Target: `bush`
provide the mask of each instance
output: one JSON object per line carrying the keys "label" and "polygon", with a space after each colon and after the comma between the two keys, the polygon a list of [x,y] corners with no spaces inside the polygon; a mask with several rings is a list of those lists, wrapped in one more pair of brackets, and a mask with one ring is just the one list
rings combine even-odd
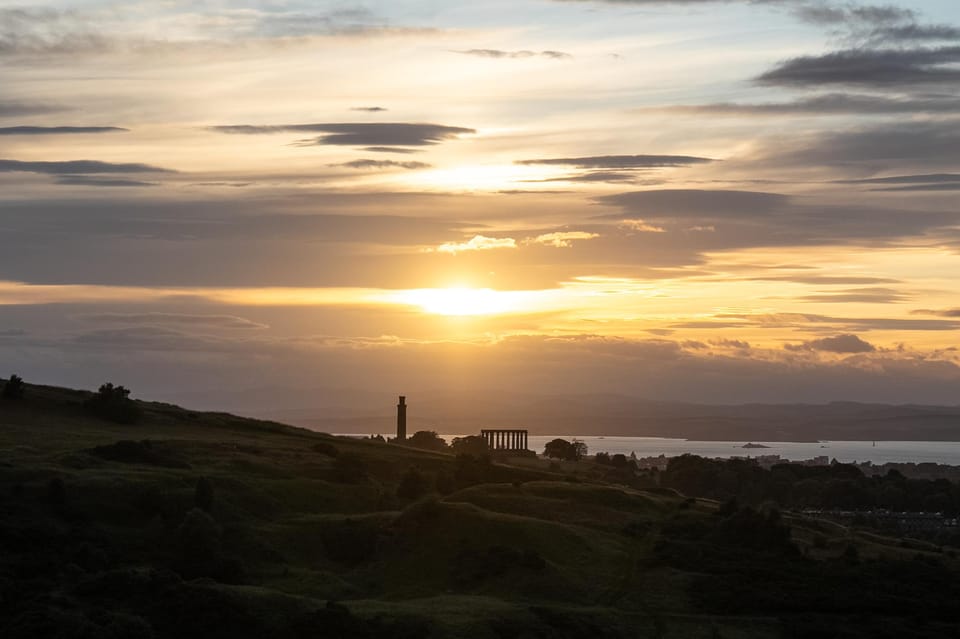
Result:
{"label": "bush", "polygon": [[440,437],[435,431],[418,431],[405,441],[406,445],[426,450],[439,451],[443,451],[447,449],[446,441]]}
{"label": "bush", "polygon": [[111,382],[102,385],[96,393],[85,402],[86,410],[97,417],[118,423],[129,424],[135,423],[140,417],[141,413],[139,406],[129,398],[130,391],[122,386],[114,386]]}
{"label": "bush", "polygon": [[17,375],[11,375],[10,377],[4,386],[2,394],[3,399],[18,400],[23,398],[25,389],[25,385],[22,378]]}
{"label": "bush", "polygon": [[452,451],[457,454],[465,454],[480,457],[489,454],[490,450],[488,443],[483,437],[474,435],[463,437],[457,437],[452,440],[451,447]]}

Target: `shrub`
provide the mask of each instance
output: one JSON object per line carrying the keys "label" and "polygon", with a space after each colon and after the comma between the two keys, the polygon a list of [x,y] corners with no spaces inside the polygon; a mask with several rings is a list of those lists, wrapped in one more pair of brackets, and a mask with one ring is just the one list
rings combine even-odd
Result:
{"label": "shrub", "polygon": [[426,450],[442,451],[447,449],[446,441],[440,437],[435,431],[418,431],[405,441],[406,445]]}
{"label": "shrub", "polygon": [[140,417],[141,413],[140,409],[134,401],[129,398],[130,391],[122,386],[115,386],[111,383],[107,383],[100,386],[97,392],[85,402],[85,407],[90,413],[103,419],[119,423],[128,424],[135,423]]}
{"label": "shrub", "polygon": [[2,396],[5,399],[16,400],[24,398],[25,385],[22,378],[15,374],[10,376],[3,389]]}
{"label": "shrub", "polygon": [[452,440],[451,447],[452,451],[457,454],[465,454],[477,457],[488,455],[490,451],[488,443],[483,437],[474,435],[463,437],[457,437]]}

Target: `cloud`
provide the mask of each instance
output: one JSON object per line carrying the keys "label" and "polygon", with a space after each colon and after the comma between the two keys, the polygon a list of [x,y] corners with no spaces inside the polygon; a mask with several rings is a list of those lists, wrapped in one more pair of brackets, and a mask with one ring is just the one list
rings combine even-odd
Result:
{"label": "cloud", "polygon": [[599,237],[599,234],[595,233],[580,231],[562,231],[544,234],[525,240],[524,243],[531,244],[540,244],[560,248],[564,248],[572,246],[572,240],[587,240]]}
{"label": "cloud", "polygon": [[378,112],[384,112],[389,109],[383,107],[377,106],[370,106],[368,107],[351,107],[350,111],[358,111],[375,113]]}
{"label": "cloud", "polygon": [[835,84],[873,86],[878,87],[907,86],[934,83],[954,83],[960,79],[960,70],[953,65],[960,61],[960,45],[934,48],[894,49],[849,49],[818,56],[805,56],[789,59],[757,77],[756,82],[762,85],[795,86],[815,86]]}
{"label": "cloud", "polygon": [[719,313],[710,320],[672,324],[670,328],[712,328],[767,329],[792,329],[809,331],[813,329],[817,331],[855,331],[859,332],[879,330],[888,331],[952,331],[960,329],[960,321],[949,319],[914,319],[879,317],[839,317],[807,313],[762,313],[758,314],[736,313]]}
{"label": "cloud", "polygon": [[87,174],[136,173],[174,173],[172,170],[140,163],[113,163],[91,160],[53,161],[23,161],[0,159],[0,172],[27,172],[54,175]]}
{"label": "cloud", "polygon": [[909,185],[905,186],[884,188],[880,189],[873,189],[874,191],[893,192],[920,192],[953,191],[960,190],[960,181],[952,183],[926,184]]}
{"label": "cloud", "polygon": [[876,191],[886,192],[909,191],[919,192],[926,191],[949,191],[960,190],[960,174],[927,174],[923,175],[892,176],[888,177],[851,180],[840,180],[836,183],[875,185],[886,185],[886,188],[872,189]]}
{"label": "cloud", "polygon": [[870,31],[866,36],[870,40],[878,42],[895,41],[893,42],[934,40],[960,40],[960,28],[949,25],[930,25],[908,24],[905,25],[882,27]]}
{"label": "cloud", "polygon": [[51,104],[32,103],[0,100],[0,117],[16,117],[55,113],[67,111],[67,108],[59,105]]}
{"label": "cloud", "polygon": [[481,235],[476,235],[470,239],[464,242],[448,242],[441,245],[434,250],[437,252],[454,254],[467,251],[477,251],[507,248],[516,248],[517,244],[515,240],[511,238],[494,238]]}
{"label": "cloud", "polygon": [[573,57],[571,54],[559,51],[551,50],[538,51],[522,50],[511,51],[492,49],[470,49],[468,50],[458,50],[453,52],[456,53],[478,57],[498,59],[517,59],[537,57],[542,57],[552,59],[569,59]]}
{"label": "cloud", "polygon": [[102,8],[94,6],[60,10],[49,8],[0,8],[0,55],[80,55],[121,52],[170,51],[182,52],[186,47],[209,51],[212,46],[229,47],[248,46],[250,42],[290,44],[319,37],[340,36],[360,36],[365,37],[433,33],[435,29],[394,26],[366,9],[336,9],[325,12],[306,12],[273,7],[249,7],[241,9],[207,3],[202,6],[178,9],[176,2],[169,11],[153,16],[152,33],[163,33],[164,37],[145,36],[143,28],[144,14],[140,6],[120,4]]}
{"label": "cloud", "polygon": [[661,233],[666,232],[664,228],[649,224],[641,219],[625,219],[620,221],[619,226],[631,232],[654,233]]}
{"label": "cloud", "polygon": [[709,340],[709,344],[724,348],[732,348],[737,349],[748,350],[752,347],[748,341],[722,338],[718,339]]}
{"label": "cloud", "polygon": [[77,12],[56,10],[51,8],[0,8],[0,55],[82,53],[101,52],[110,49],[110,40],[83,21]]}
{"label": "cloud", "polygon": [[798,300],[809,302],[832,303],[894,303],[908,300],[910,296],[894,289],[878,287],[860,288],[849,289],[833,292],[802,296]]}
{"label": "cloud", "polygon": [[699,116],[705,115],[722,116],[836,115],[843,114],[884,115],[907,113],[939,113],[952,114],[960,112],[960,99],[952,97],[918,97],[896,98],[877,95],[863,94],[833,93],[803,98],[788,102],[758,103],[714,103],[699,105],[680,105],[637,109],[637,112],[668,113],[674,115]]}
{"label": "cloud", "polygon": [[884,43],[914,42],[928,40],[953,40],[960,39],[960,29],[947,24],[919,24],[919,14],[911,9],[887,5],[876,5],[836,4],[804,2],[793,8],[793,13],[800,19],[813,25],[843,27],[847,31],[841,34],[844,40],[857,43],[874,45]]}
{"label": "cloud", "polygon": [[400,168],[409,170],[413,170],[431,168],[432,165],[424,162],[363,159],[360,159],[337,164],[330,164],[329,167],[342,167],[354,169],[379,169]]}
{"label": "cloud", "polygon": [[133,325],[176,325],[231,329],[267,329],[267,325],[256,322],[240,317],[229,315],[208,315],[150,312],[152,313],[110,313],[88,314],[78,316],[78,318],[88,322]]}
{"label": "cloud", "polygon": [[421,152],[421,149],[414,149],[401,147],[379,146],[371,146],[365,147],[362,150],[370,152],[381,153],[387,153],[410,154]]}
{"label": "cloud", "polygon": [[297,142],[301,146],[324,145],[338,145],[384,147],[428,146],[464,135],[477,133],[475,129],[424,123],[314,123],[312,124],[266,125],[230,125],[210,127],[214,131],[230,134],[269,134],[281,132],[319,132],[327,134],[314,138]]}
{"label": "cloud", "polygon": [[607,156],[600,156],[565,158],[546,158],[515,161],[520,165],[552,165],[571,166],[586,169],[637,169],[687,166],[714,162],[714,159],[702,157],[677,155],[611,155]]}
{"label": "cloud", "polygon": [[926,121],[889,122],[879,125],[834,131],[789,141],[790,152],[786,154],[781,151],[784,141],[770,143],[760,164],[769,163],[790,166],[838,165],[862,163],[880,170],[883,162],[893,162],[895,167],[906,160],[919,165],[934,165],[945,164],[951,167],[956,165],[957,150],[960,146],[960,127],[955,119]]}
{"label": "cloud", "polygon": [[920,309],[911,311],[911,314],[921,315],[919,314],[927,315],[931,315],[948,318],[960,318],[960,308],[954,308],[952,309],[935,310],[927,309]]}
{"label": "cloud", "polygon": [[56,126],[52,127],[34,126],[14,126],[12,127],[0,127],[0,136],[21,135],[44,135],[67,134],[89,134],[113,132],[127,132],[129,129],[119,127],[107,126]]}
{"label": "cloud", "polygon": [[875,277],[853,276],[793,275],[786,276],[761,276],[748,279],[755,281],[779,281],[819,285],[842,285],[865,284],[899,283],[900,280],[888,278]]}
{"label": "cloud", "polygon": [[[628,218],[666,219],[681,218],[715,219],[732,218],[750,219],[766,217],[788,205],[790,198],[781,194],[761,192],[729,190],[705,190],[675,189],[663,190],[635,191],[596,198],[602,203],[621,207],[629,212]],[[602,218],[622,221],[625,215],[617,214]]]}
{"label": "cloud", "polygon": [[876,178],[857,179],[849,180],[839,180],[835,183],[850,184],[918,184],[947,183],[960,182],[960,174],[951,174],[932,174],[910,175],[892,176]]}
{"label": "cloud", "polygon": [[157,183],[138,180],[123,179],[117,178],[101,178],[84,175],[63,175],[56,179],[56,184],[80,186],[105,187],[136,187],[157,186]]}
{"label": "cloud", "polygon": [[876,347],[853,334],[844,334],[833,337],[811,340],[798,345],[789,344],[785,345],[785,349],[793,351],[818,351],[842,354],[876,352]]}
{"label": "cloud", "polygon": [[823,3],[813,3],[805,2],[794,8],[794,15],[807,23],[824,26],[840,24],[855,25],[866,25],[874,28],[885,25],[900,23],[906,21],[913,22],[916,18],[916,13],[909,9],[888,5],[856,5],[852,4],[842,5]]}

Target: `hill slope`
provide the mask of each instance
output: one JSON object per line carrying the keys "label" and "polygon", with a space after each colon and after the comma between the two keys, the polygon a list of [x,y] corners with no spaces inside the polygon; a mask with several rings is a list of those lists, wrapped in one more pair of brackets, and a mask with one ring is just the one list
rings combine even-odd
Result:
{"label": "hill slope", "polygon": [[333,437],[274,423],[141,402],[141,421],[127,426],[96,419],[83,410],[84,392],[29,385],[23,401],[0,401],[0,634],[5,637],[190,637],[242,639],[246,637],[631,637],[943,636],[956,629],[957,560],[934,548],[923,552],[827,523],[745,509],[719,513],[714,503],[687,499],[649,484],[615,485],[602,480],[600,468],[586,462],[559,466],[536,459],[484,461],[375,442]]}

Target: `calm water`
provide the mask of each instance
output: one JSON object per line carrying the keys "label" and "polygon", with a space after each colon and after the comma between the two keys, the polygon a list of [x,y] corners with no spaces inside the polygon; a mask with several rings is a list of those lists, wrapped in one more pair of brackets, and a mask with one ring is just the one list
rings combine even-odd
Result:
{"label": "calm water", "polygon": [[[688,453],[709,457],[754,456],[776,454],[787,460],[803,460],[825,455],[840,462],[869,461],[878,464],[889,462],[929,462],[956,465],[960,465],[960,442],[886,441],[877,441],[875,447],[871,441],[835,441],[814,443],[756,442],[770,447],[762,449],[743,449],[744,442],[710,442],[663,438],[606,436],[608,437],[559,435],[555,436],[531,436],[529,438],[529,448],[540,454],[548,441],[557,437],[572,439],[576,437],[587,444],[590,453],[602,452],[629,454],[634,451],[638,457],[657,456],[661,454],[672,456]],[[442,435],[449,443],[455,435]]]}

